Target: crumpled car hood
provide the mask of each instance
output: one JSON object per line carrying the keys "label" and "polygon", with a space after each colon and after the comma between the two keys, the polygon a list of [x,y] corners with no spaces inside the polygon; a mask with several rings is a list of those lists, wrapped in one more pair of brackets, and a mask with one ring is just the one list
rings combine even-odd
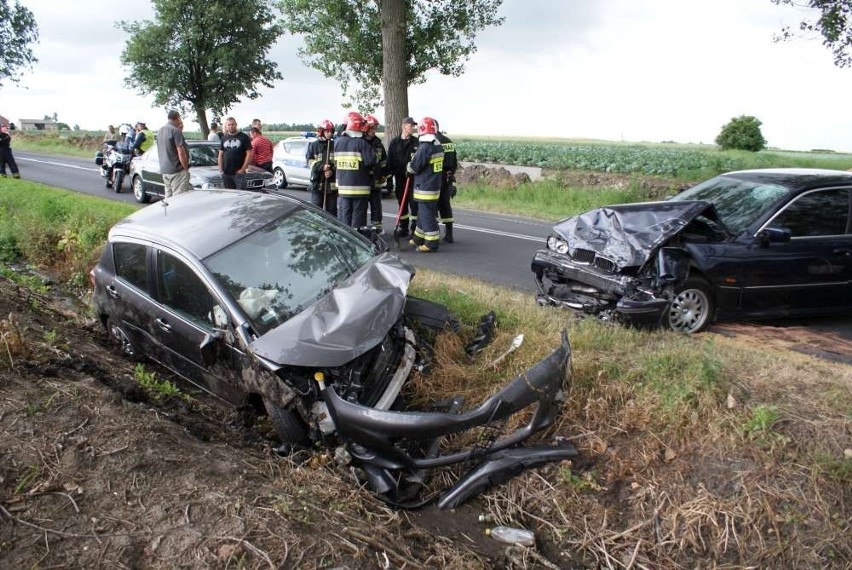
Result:
{"label": "crumpled car hood", "polygon": [[281,365],[320,367],[333,367],[345,364],[379,344],[402,314],[413,269],[394,255],[385,253],[359,270],[311,306],[253,342],[250,347],[256,354]]}
{"label": "crumpled car hood", "polygon": [[702,201],[662,201],[610,206],[596,209],[562,221],[554,226],[554,231],[567,241],[572,257],[577,249],[590,250],[613,261],[619,269],[634,266],[642,266],[658,247],[675,235],[700,214],[717,220],[715,208],[711,203]]}

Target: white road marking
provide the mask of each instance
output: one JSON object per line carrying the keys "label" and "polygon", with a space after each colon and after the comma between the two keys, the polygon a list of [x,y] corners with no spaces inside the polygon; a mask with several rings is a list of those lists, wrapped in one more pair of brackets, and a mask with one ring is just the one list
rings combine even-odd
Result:
{"label": "white road marking", "polygon": [[71,164],[39,159],[30,158],[26,157],[16,157],[17,160],[22,161],[26,161],[45,164],[55,166],[70,168],[87,171],[100,172],[100,168],[87,167]]}

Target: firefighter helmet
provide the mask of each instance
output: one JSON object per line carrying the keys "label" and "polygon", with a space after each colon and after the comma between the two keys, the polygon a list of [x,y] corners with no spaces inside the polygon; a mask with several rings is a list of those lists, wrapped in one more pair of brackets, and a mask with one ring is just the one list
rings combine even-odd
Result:
{"label": "firefighter helmet", "polygon": [[419,134],[422,135],[426,134],[430,134],[434,135],[437,131],[437,122],[433,118],[429,117],[425,117],[419,122],[418,126]]}
{"label": "firefighter helmet", "polygon": [[374,115],[368,114],[365,118],[367,128],[376,128],[378,127],[380,123],[379,121]]}
{"label": "firefighter helmet", "polygon": [[317,133],[320,134],[324,132],[327,134],[333,134],[334,130],[334,125],[329,119],[324,119],[317,124],[316,129]]}
{"label": "firefighter helmet", "polygon": [[357,131],[361,132],[366,131],[367,123],[362,115],[357,112],[353,111],[348,113],[347,117],[346,130],[351,131]]}

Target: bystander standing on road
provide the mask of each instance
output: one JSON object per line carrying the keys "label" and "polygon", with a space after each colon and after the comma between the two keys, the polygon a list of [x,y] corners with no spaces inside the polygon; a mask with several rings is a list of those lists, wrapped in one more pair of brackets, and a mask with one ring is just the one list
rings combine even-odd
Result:
{"label": "bystander standing on road", "polygon": [[447,243],[454,243],[453,228],[454,218],[451,203],[451,199],[455,197],[456,192],[455,179],[455,174],[458,164],[457,157],[453,141],[440,130],[440,125],[436,119],[435,123],[437,131],[436,137],[443,147],[444,156],[441,189],[438,204],[438,220],[445,225],[445,233],[443,241]]}
{"label": "bystander standing on road", "polygon": [[189,151],[183,133],[183,123],[179,112],[175,110],[170,110],[167,116],[167,123],[160,128],[157,132],[156,140],[160,170],[163,176],[164,184],[164,193],[166,198],[192,190],[189,174]]}
{"label": "bystander standing on road", "polygon": [[14,178],[20,178],[19,170],[13,155],[11,145],[11,136],[8,125],[4,123],[0,127],[0,176],[7,177],[7,165]]}
{"label": "bystander standing on road", "polygon": [[418,126],[420,136],[417,151],[407,167],[407,171],[414,176],[413,185],[413,199],[417,204],[417,217],[416,228],[410,243],[416,247],[416,251],[423,252],[434,252],[438,250],[440,239],[440,233],[437,217],[437,208],[443,175],[443,163],[444,157],[442,145],[436,138],[437,128],[436,122],[431,117],[424,117]]}
{"label": "bystander standing on road", "polygon": [[118,139],[118,134],[115,126],[111,124],[108,127],[107,131],[104,135],[103,142],[111,141],[124,142],[119,140]]}
{"label": "bystander standing on road", "polygon": [[232,117],[227,117],[224,124],[225,128],[218,155],[218,165],[223,181],[223,187],[233,189],[245,189],[245,172],[253,160],[253,154],[250,137],[245,133],[238,130],[236,120]]}
{"label": "bystander standing on road", "polygon": [[212,122],[210,126],[210,130],[207,139],[208,141],[213,142],[220,143],[222,138],[222,134],[220,130],[219,131],[219,126],[216,122]]}
{"label": "bystander standing on road", "polygon": [[372,146],[376,155],[376,163],[372,170],[373,180],[373,185],[370,192],[369,202],[370,212],[370,225],[380,231],[382,230],[382,192],[388,175],[387,166],[387,153],[381,140],[377,135],[377,130],[380,123],[376,117],[368,114],[365,118],[367,126],[364,137]]}
{"label": "bystander standing on road", "polygon": [[250,130],[251,145],[253,152],[253,160],[255,165],[268,172],[272,172],[273,150],[273,143],[266,137],[262,133],[257,127],[252,127]]}
{"label": "bystander standing on road", "polygon": [[252,120],[251,125],[252,128],[256,128],[260,131],[262,132],[262,123],[260,119],[256,118]]}
{"label": "bystander standing on road", "polygon": [[398,205],[401,211],[399,223],[400,228],[398,233],[399,237],[405,237],[409,235],[409,222],[411,234],[414,233],[417,216],[416,203],[411,200],[411,187],[405,197],[405,185],[409,175],[406,171],[406,167],[411,160],[417,148],[418,140],[414,134],[418,125],[412,117],[405,117],[401,126],[401,134],[393,139],[388,145],[388,169],[393,177],[393,186]]}
{"label": "bystander standing on road", "polygon": [[346,129],[341,136],[334,141],[334,157],[336,168],[339,198],[338,211],[338,219],[350,227],[358,228],[367,224],[367,207],[373,182],[371,173],[376,161],[375,151],[370,143],[363,139],[363,135],[366,128],[366,121],[359,112],[349,112],[346,125]]}

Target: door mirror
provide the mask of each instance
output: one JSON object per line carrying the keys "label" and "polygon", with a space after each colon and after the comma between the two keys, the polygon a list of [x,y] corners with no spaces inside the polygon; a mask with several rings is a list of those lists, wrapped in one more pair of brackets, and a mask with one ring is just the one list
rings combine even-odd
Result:
{"label": "door mirror", "polygon": [[768,247],[770,243],[788,243],[791,239],[791,232],[789,228],[779,227],[767,227],[758,234],[758,238],[762,247]]}
{"label": "door mirror", "polygon": [[205,334],[204,338],[199,346],[203,362],[206,366],[210,366],[216,363],[220,341],[225,337],[222,331],[217,330],[212,333]]}
{"label": "door mirror", "polygon": [[658,251],[657,262],[658,277],[661,282],[666,283],[676,283],[685,280],[689,271],[689,256],[687,252],[679,248],[663,247]]}

